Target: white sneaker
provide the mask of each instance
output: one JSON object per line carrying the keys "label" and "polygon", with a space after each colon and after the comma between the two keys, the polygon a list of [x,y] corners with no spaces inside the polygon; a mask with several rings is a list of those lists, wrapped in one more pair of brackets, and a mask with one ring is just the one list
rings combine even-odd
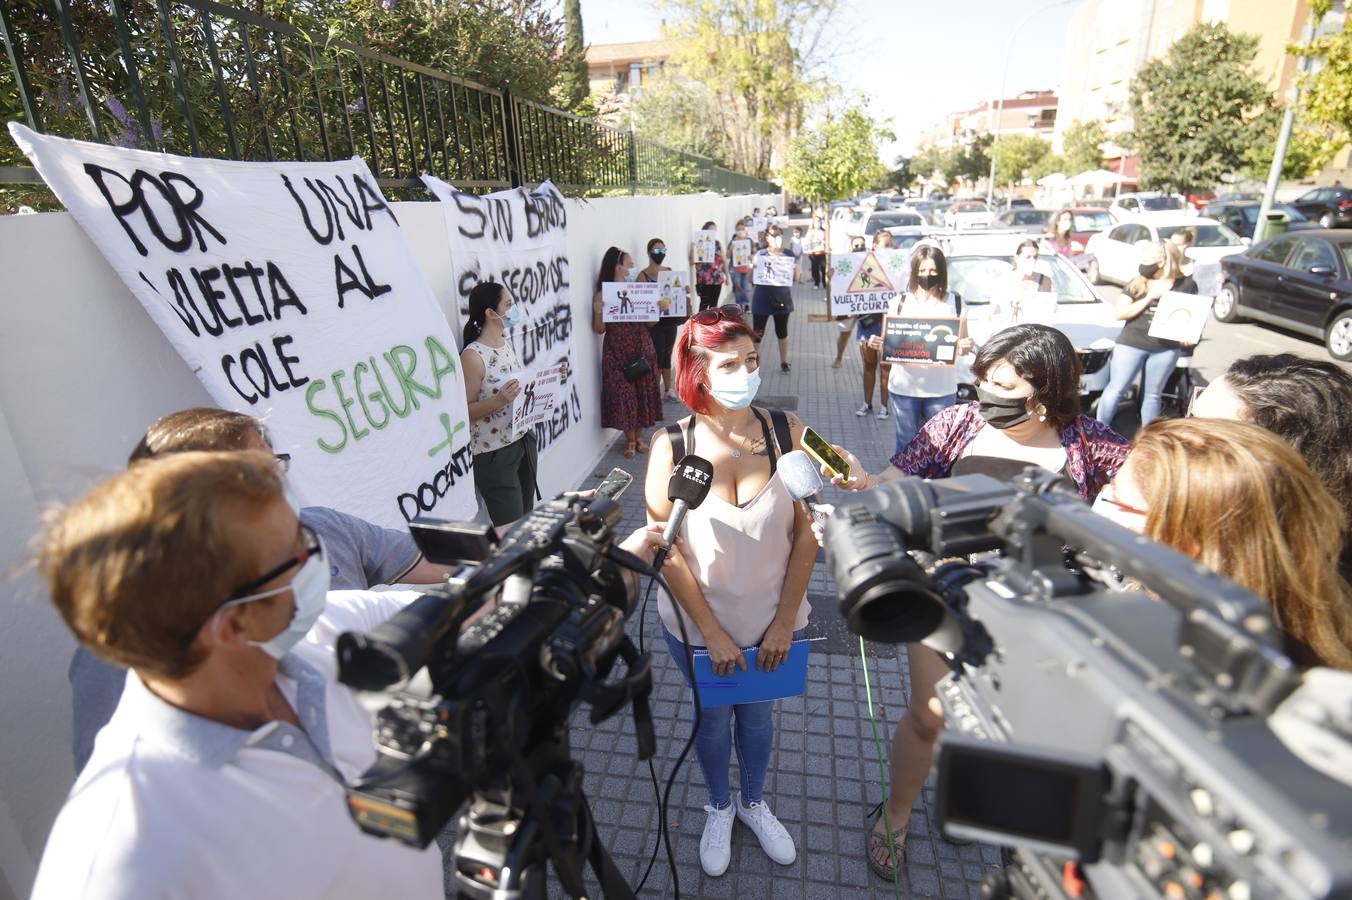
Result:
{"label": "white sneaker", "polygon": [[673,389],[667,389],[664,394],[665,401],[675,402],[679,402],[679,397]]}
{"label": "white sneaker", "polygon": [[704,873],[713,877],[722,876],[729,866],[731,853],[731,834],[734,818],[734,809],[731,805],[725,809],[719,809],[707,804],[704,808],[708,816],[702,835],[700,845],[700,860]]}
{"label": "white sneaker", "polygon": [[739,795],[735,804],[736,816],[755,833],[763,849],[771,860],[782,865],[792,864],[796,858],[796,849],[792,838],[763,801],[744,806]]}
{"label": "white sneaker", "polygon": [[855,415],[861,417],[867,416],[873,409],[872,404],[864,404],[855,411]]}
{"label": "white sneaker", "polygon": [[884,405],[879,408],[876,417],[879,420],[885,420],[889,418],[889,410],[888,406]]}

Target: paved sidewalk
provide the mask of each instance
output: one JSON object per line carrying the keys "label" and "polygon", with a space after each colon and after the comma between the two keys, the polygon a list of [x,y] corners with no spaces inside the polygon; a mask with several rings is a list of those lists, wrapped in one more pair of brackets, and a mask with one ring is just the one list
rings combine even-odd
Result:
{"label": "paved sidewalk", "polygon": [[[820,554],[807,593],[812,609],[809,634],[828,638],[814,646],[806,696],[779,702],[776,741],[764,797],[798,844],[798,861],[787,867],[769,861],[750,830],[735,823],[732,864],[723,876],[709,879],[700,870],[698,853],[707,796],[693,750],[678,775],[671,794],[669,820],[682,897],[793,898],[892,897],[893,887],[870,872],[863,856],[868,811],[881,797],[878,751],[872,737],[857,639],[849,634],[836,607],[834,584]],[[853,450],[870,471],[880,471],[891,454],[895,438],[893,422],[853,415],[861,400],[861,366],[857,348],[847,348],[844,367],[831,369],[839,328],[825,317],[824,291],[797,285],[790,340],[792,373],[781,373],[773,333],[762,345],[762,383],[756,404],[790,409],[829,439]],[[593,727],[581,711],[572,720],[572,745],[586,769],[585,789],[591,801],[601,839],[632,886],[637,887],[658,836],[657,810],[647,765],[637,761],[633,725],[627,712]],[[934,823],[934,790],[931,778],[913,815],[907,844],[908,864],[902,883],[903,896],[977,898],[982,877],[1000,861],[999,848],[979,845],[957,846],[942,840]],[[663,642],[654,600],[644,620],[636,612],[627,627],[637,642],[641,620],[654,661],[653,711],[658,741],[657,774],[663,787],[688,736],[692,718],[688,691]],[[868,645],[884,755],[905,704],[898,647]],[[635,483],[622,499],[625,530],[643,521],[644,455],[625,461],[619,441],[580,487],[594,486],[613,465],[634,473]],[[641,897],[674,897],[665,852],[661,851]],[[668,422],[688,414],[680,403],[666,403]],[[551,896],[563,896],[551,871]],[[837,491],[828,487],[824,500],[838,499]]]}

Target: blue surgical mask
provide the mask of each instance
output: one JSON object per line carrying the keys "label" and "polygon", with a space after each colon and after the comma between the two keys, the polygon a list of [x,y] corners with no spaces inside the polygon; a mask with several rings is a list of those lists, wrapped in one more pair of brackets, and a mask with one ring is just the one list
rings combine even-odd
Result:
{"label": "blue surgical mask", "polygon": [[743,409],[751,406],[761,384],[761,377],[758,369],[750,372],[743,369],[733,373],[710,374],[709,393],[725,409]]}
{"label": "blue surgical mask", "polygon": [[522,317],[522,311],[519,305],[513,304],[508,310],[506,314],[501,317],[505,328],[510,329],[520,324]]}
{"label": "blue surgical mask", "polygon": [[250,642],[275,659],[281,660],[308,633],[324,610],[331,579],[331,571],[322,540],[318,538],[321,550],[307,559],[289,584],[270,590],[234,599],[223,605],[223,609],[273,596],[289,590],[293,593],[294,615],[288,626],[272,638],[259,642]]}

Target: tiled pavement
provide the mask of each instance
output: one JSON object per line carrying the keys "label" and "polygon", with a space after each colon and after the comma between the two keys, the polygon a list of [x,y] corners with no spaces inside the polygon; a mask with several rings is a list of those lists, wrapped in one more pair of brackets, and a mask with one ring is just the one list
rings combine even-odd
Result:
{"label": "tiled pavement", "polygon": [[[891,897],[894,887],[869,871],[864,856],[867,810],[881,797],[879,759],[872,736],[857,640],[845,629],[835,604],[834,584],[820,556],[807,591],[813,608],[809,633],[828,637],[814,646],[806,696],[779,702],[776,738],[765,797],[798,845],[798,861],[787,867],[769,861],[746,826],[734,825],[732,863],[723,877],[709,878],[700,871],[698,849],[707,795],[692,749],[671,792],[669,823],[682,897],[793,898]],[[797,285],[790,338],[792,373],[781,373],[773,339],[762,344],[764,378],[756,404],[791,409],[829,439],[852,449],[870,471],[880,471],[892,451],[894,423],[852,414],[861,402],[861,367],[857,349],[849,347],[841,370],[830,369],[839,328],[825,317],[824,291]],[[586,770],[585,790],[591,801],[600,837],[633,887],[638,885],[658,835],[658,815],[647,765],[636,760],[632,721],[626,711],[594,727],[582,712],[572,717],[572,746]],[[999,848],[979,845],[956,846],[940,838],[934,820],[934,789],[931,777],[913,815],[907,846],[909,863],[902,881],[902,896],[977,898],[982,877],[1000,862]],[[663,643],[655,607],[643,621],[654,664],[653,711],[658,742],[657,773],[663,786],[689,734],[691,715],[688,692]],[[868,653],[884,753],[906,702],[897,648],[869,644]],[[619,441],[579,487],[594,486],[613,465],[632,471],[636,481],[622,499],[625,528],[643,521],[642,485],[647,457],[624,460]],[[661,850],[641,897],[674,897],[665,852]],[[666,404],[669,422],[687,414],[679,403]],[[641,619],[636,612],[627,628],[637,642]],[[551,871],[550,896],[563,896]]]}

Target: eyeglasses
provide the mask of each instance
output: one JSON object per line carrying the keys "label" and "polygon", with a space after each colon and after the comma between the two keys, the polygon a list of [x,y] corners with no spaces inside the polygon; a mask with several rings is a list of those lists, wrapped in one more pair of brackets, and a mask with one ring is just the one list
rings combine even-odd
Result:
{"label": "eyeglasses", "polygon": [[1100,492],[1098,499],[1127,513],[1144,517],[1149,515],[1148,510],[1143,509],[1121,502],[1108,492],[1112,491],[1115,492],[1111,483]]}
{"label": "eyeglasses", "polygon": [[284,474],[288,473],[291,460],[291,455],[288,453],[275,453],[274,456],[280,471]]}
{"label": "eyeglasses", "polygon": [[1189,396],[1186,409],[1186,417],[1195,417],[1194,409],[1195,403],[1207,387],[1198,385],[1192,387],[1189,392]]}
{"label": "eyeglasses", "polygon": [[716,324],[721,320],[727,320],[742,323],[744,319],[741,307],[734,304],[728,304],[722,306],[702,310],[692,315],[691,319],[701,325],[707,326]]}
{"label": "eyeglasses", "polygon": [[[300,523],[300,531],[304,541],[304,549],[298,554],[288,559],[262,575],[241,585],[222,602],[182,640],[181,647],[185,648],[190,645],[205,624],[218,612],[228,606],[243,600],[258,598],[253,593],[260,587],[294,568],[301,566],[313,557],[323,557],[323,548],[316,533],[307,525]],[[283,591],[288,586],[284,586],[268,593]]]}

